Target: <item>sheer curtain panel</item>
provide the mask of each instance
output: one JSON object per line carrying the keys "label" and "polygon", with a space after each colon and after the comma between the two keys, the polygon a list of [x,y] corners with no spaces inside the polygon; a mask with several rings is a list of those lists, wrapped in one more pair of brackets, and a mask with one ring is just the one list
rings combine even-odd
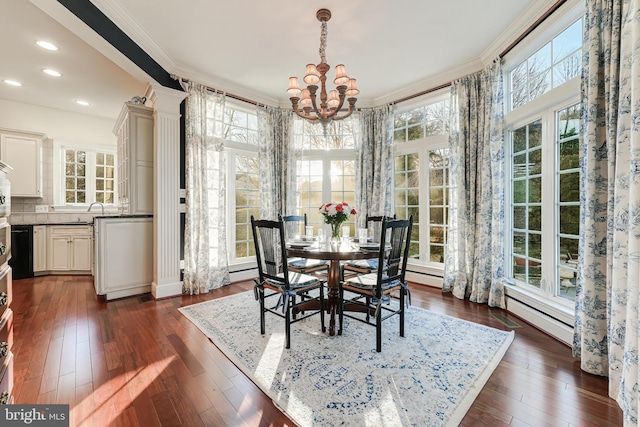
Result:
{"label": "sheer curtain panel", "polygon": [[186,207],[183,293],[192,294],[204,293],[230,283],[227,259],[225,215],[225,177],[226,173],[223,134],[224,97],[207,90],[204,86],[193,82],[183,83],[188,94],[186,101]]}
{"label": "sheer curtain panel", "polygon": [[292,111],[270,107],[266,107],[258,110],[258,123],[260,147],[259,152],[260,200],[261,208],[260,213],[261,219],[277,219],[279,214],[288,215],[293,214],[297,210],[296,185],[296,165],[297,153],[292,138]]}
{"label": "sheer curtain panel", "polygon": [[392,144],[393,140],[393,114],[392,106],[387,105],[380,107],[360,110],[358,125],[355,132],[356,150],[356,185],[355,189],[356,201],[360,219],[359,223],[364,226],[366,214],[373,215],[392,215],[391,211],[393,192],[392,182],[393,170]]}
{"label": "sheer curtain panel", "polygon": [[505,183],[504,160],[504,127],[502,65],[499,59],[481,71],[453,82],[451,89],[450,164],[450,205],[449,232],[445,255],[445,271],[443,291],[452,293],[458,298],[505,308],[504,285],[504,189]]}

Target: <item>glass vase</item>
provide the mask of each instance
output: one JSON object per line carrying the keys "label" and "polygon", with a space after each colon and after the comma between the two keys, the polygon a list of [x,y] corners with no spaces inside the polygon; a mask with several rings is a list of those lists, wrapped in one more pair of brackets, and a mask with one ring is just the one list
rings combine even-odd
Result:
{"label": "glass vase", "polygon": [[340,234],[342,223],[334,223],[332,224],[331,225],[331,243],[336,244],[340,243]]}

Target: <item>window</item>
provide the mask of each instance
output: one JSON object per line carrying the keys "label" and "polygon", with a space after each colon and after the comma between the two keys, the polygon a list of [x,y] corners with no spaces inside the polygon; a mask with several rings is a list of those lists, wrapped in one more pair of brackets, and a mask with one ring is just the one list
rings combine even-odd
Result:
{"label": "window", "polygon": [[253,111],[246,110],[239,106],[231,105],[227,102],[222,119],[223,133],[227,166],[227,221],[229,225],[227,233],[227,240],[229,259],[229,264],[238,263],[255,256],[255,249],[251,227],[251,216],[259,218],[260,214],[257,113]]}
{"label": "window", "polygon": [[115,182],[115,153],[107,151],[98,151],[90,149],[79,149],[68,147],[62,147],[63,166],[62,193],[62,204],[69,206],[78,205],[84,205],[96,202],[107,204],[114,204],[116,199]]}
{"label": "window", "polygon": [[579,75],[581,68],[582,20],[578,20],[571,25],[518,65],[510,73],[510,80],[511,108],[515,109]]}
{"label": "window", "polygon": [[575,296],[575,279],[577,271],[577,257],[580,217],[579,195],[580,181],[578,131],[579,127],[579,103],[562,108],[551,109],[543,114],[541,118],[510,131],[511,171],[511,254],[513,278],[522,285],[537,289],[545,296],[573,300]]}
{"label": "window", "polygon": [[255,256],[255,249],[251,227],[251,215],[259,219],[260,213],[259,176],[259,169],[257,156],[254,154],[245,154],[233,152],[229,157],[230,163],[234,165],[235,199],[235,243],[234,258],[236,259]]}
{"label": "window", "polygon": [[[304,147],[301,157],[297,165],[297,178],[300,210],[298,214],[307,214],[308,224],[318,228],[323,226],[324,220],[318,209],[321,205],[330,201],[344,201],[358,209],[355,205],[355,162],[354,139],[351,120],[347,119],[331,123],[327,127],[326,137],[321,125],[309,123],[305,120],[298,123],[297,130],[302,133],[296,137],[300,148]],[[350,234],[355,236],[355,217],[344,223],[351,228]]]}
{"label": "window", "polygon": [[394,144],[421,139],[437,135],[447,135],[449,131],[449,100],[446,99],[423,106],[417,107],[405,112],[396,114],[394,121]]}
{"label": "window", "polygon": [[414,223],[411,236],[410,255],[414,261],[426,264],[436,263],[442,266],[447,235],[449,184],[449,153],[447,140],[449,128],[449,99],[435,99],[428,103],[404,112],[397,113],[394,119],[394,212],[398,218],[408,218],[413,215]]}
{"label": "window", "polygon": [[579,77],[581,69],[582,19],[574,20],[554,35],[525,60],[518,63],[506,74],[510,76],[510,97],[513,110],[506,115],[509,189],[508,198],[508,276],[519,289],[528,290],[540,301],[564,302],[570,308],[575,296],[580,209],[579,202],[580,179],[578,138],[580,106],[579,101]]}

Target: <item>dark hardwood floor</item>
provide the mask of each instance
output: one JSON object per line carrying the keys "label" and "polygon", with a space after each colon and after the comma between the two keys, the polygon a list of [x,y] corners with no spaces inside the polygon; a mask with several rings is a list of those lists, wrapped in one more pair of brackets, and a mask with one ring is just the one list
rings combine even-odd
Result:
{"label": "dark hardwood floor", "polygon": [[[251,289],[253,283],[245,282],[231,285],[202,296],[184,296],[158,300],[146,295],[105,302],[96,297],[91,276],[49,276],[40,278],[13,281],[15,404],[58,403],[71,404],[71,426],[288,426],[293,425],[250,380],[246,377],[192,324],[177,311],[178,307]],[[616,403],[607,396],[607,379],[583,373],[568,347],[527,324],[522,320],[498,310],[456,299],[438,289],[415,285],[412,289],[412,305],[505,330],[510,329],[490,314],[503,314],[522,327],[515,329],[515,340],[462,422],[463,426],[622,426],[622,415]]]}

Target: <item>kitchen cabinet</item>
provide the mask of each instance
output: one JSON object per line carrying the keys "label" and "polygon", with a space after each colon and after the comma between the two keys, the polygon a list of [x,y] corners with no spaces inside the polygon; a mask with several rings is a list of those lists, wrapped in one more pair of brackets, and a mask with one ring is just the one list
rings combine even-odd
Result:
{"label": "kitchen cabinet", "polygon": [[111,217],[96,217],[94,221],[95,269],[94,283],[97,295],[104,295],[107,300],[150,292],[153,279],[153,218],[149,215],[134,217],[129,216]]}
{"label": "kitchen cabinet", "polygon": [[118,177],[118,187],[119,207],[121,212],[129,214],[151,214],[153,210],[153,134],[154,125],[153,109],[140,104],[125,103],[117,120],[113,130],[117,137]]}
{"label": "kitchen cabinet", "polygon": [[6,178],[11,169],[0,160],[0,405],[13,404],[14,373],[13,348],[13,312],[11,308],[12,298],[12,270],[8,262],[11,257],[11,236],[8,218],[11,214],[10,206],[6,201],[11,198],[10,189]]}
{"label": "kitchen cabinet", "polygon": [[45,136],[44,134],[28,132],[4,130],[0,129],[0,160],[10,165],[12,170],[7,173],[7,178],[12,182],[12,197],[43,197],[42,188],[42,147]]}
{"label": "kitchen cabinet", "polygon": [[47,270],[52,273],[65,273],[90,274],[92,269],[92,237],[91,226],[72,226],[49,226],[47,230]]}
{"label": "kitchen cabinet", "polygon": [[34,275],[45,274],[47,270],[47,232],[46,234],[47,227],[43,225],[33,226],[33,267]]}

